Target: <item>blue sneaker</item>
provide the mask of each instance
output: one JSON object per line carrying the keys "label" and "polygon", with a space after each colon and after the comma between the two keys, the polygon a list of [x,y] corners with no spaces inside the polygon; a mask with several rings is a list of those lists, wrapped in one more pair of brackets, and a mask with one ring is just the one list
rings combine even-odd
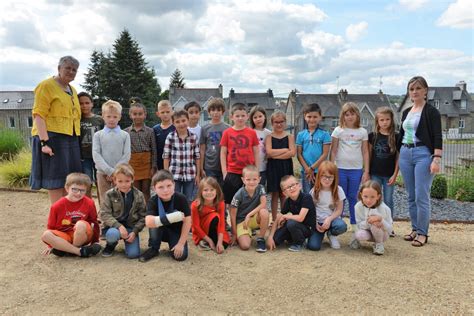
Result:
{"label": "blue sneaker", "polygon": [[303,250],[303,246],[298,244],[295,244],[291,245],[288,249],[289,251],[294,252],[301,252]]}

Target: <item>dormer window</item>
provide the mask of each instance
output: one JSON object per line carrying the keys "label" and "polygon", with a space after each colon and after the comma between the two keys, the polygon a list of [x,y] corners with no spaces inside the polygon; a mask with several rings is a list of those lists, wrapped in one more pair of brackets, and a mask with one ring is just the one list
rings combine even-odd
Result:
{"label": "dormer window", "polygon": [[17,101],[17,103],[22,103],[23,101],[22,97],[21,99],[20,97]]}
{"label": "dormer window", "polygon": [[438,110],[440,108],[439,101],[440,100],[434,100],[434,105]]}
{"label": "dormer window", "polygon": [[9,102],[9,101],[8,97],[7,99],[4,99],[3,102],[5,104]]}
{"label": "dormer window", "polygon": [[461,100],[460,107],[460,109],[465,109],[463,110],[467,109],[467,100],[463,99],[465,100]]}

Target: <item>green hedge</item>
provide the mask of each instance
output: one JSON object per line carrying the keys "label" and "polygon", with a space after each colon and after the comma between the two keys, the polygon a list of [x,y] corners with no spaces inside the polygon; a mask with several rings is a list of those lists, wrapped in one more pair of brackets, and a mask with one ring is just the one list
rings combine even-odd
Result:
{"label": "green hedge", "polygon": [[13,159],[25,146],[25,142],[19,132],[14,130],[8,129],[2,128],[4,129],[0,129],[0,160]]}

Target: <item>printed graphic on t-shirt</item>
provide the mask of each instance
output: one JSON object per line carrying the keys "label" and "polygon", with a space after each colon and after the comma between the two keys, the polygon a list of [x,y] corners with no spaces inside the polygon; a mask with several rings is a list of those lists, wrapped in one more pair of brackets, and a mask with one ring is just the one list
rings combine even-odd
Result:
{"label": "printed graphic on t-shirt", "polygon": [[[248,151],[249,146],[250,148],[250,140],[244,135],[238,135],[236,136],[230,136],[230,138],[235,144],[231,151],[231,157],[230,155],[231,160],[236,162],[236,165],[243,168],[253,163],[252,157],[247,157]],[[239,153],[242,149],[243,153]]]}
{"label": "printed graphic on t-shirt", "polygon": [[219,146],[221,138],[222,138],[222,131],[211,131],[213,132],[209,132],[209,136],[208,137],[210,146],[210,150],[215,151],[216,151],[218,146]]}
{"label": "printed graphic on t-shirt", "polygon": [[381,139],[383,140],[380,140],[375,144],[374,149],[376,157],[380,159],[386,159],[390,157],[390,148],[387,140],[385,139]]}

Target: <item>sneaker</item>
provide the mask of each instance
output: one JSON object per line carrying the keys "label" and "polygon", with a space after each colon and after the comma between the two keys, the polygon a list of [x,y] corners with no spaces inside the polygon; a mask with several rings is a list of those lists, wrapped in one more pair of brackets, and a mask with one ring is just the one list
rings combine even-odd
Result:
{"label": "sneaker", "polygon": [[384,253],[384,247],[383,243],[377,243],[373,248],[373,253],[377,255],[383,255]]}
{"label": "sneaker", "polygon": [[89,257],[97,255],[102,249],[102,247],[97,243],[93,243],[95,244],[84,246],[83,245],[80,249],[80,257]]}
{"label": "sneaker", "polygon": [[64,251],[63,251],[53,248],[52,250],[51,248],[51,253],[59,257],[63,257],[67,255],[68,254]]}
{"label": "sneaker", "polygon": [[257,243],[256,250],[257,252],[262,253],[266,252],[267,250],[265,240],[264,238],[257,238],[256,243]]}
{"label": "sneaker", "polygon": [[330,243],[330,247],[333,249],[340,249],[341,247],[340,243],[337,237],[332,235],[328,234],[328,238]]}
{"label": "sneaker", "polygon": [[139,261],[142,262],[146,262],[159,255],[159,250],[157,250],[153,248],[148,248],[141,256],[140,254]]}
{"label": "sneaker", "polygon": [[395,237],[396,235],[394,231],[392,229],[392,232],[388,235],[391,237]]}
{"label": "sneaker", "polygon": [[354,238],[350,241],[349,246],[352,249],[359,249],[360,247],[360,242],[356,239]]}
{"label": "sneaker", "polygon": [[303,246],[298,244],[295,244],[291,245],[288,249],[289,251],[294,252],[301,252],[303,250]]}
{"label": "sneaker", "polygon": [[102,252],[102,256],[105,257],[111,257],[113,254],[115,248],[117,244],[118,243],[107,243],[103,251]]}
{"label": "sneaker", "polygon": [[198,245],[198,246],[201,250],[206,251],[211,250],[211,248],[209,244],[209,243],[204,240],[201,240]]}

